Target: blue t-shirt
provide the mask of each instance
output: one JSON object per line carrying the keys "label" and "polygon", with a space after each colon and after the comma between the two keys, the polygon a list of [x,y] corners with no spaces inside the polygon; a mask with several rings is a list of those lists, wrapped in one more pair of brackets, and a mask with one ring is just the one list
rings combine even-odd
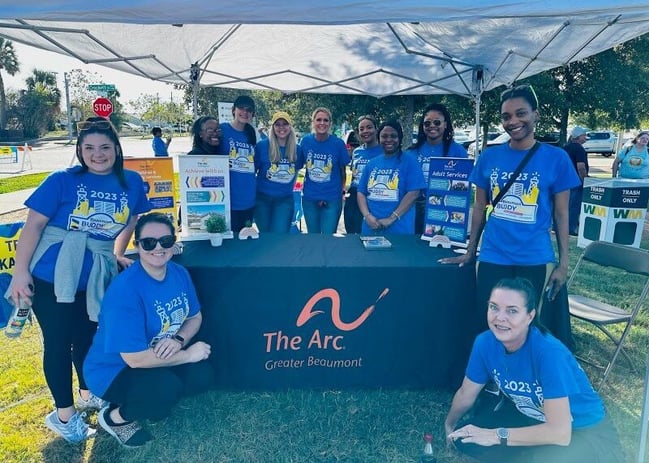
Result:
{"label": "blue t-shirt", "polygon": [[363,145],[356,148],[353,152],[351,163],[351,171],[352,177],[350,187],[355,187],[357,188],[364,169],[369,160],[383,154],[383,148],[379,143],[378,145],[368,148]]}
{"label": "blue t-shirt", "polygon": [[[378,219],[389,217],[398,206],[405,195],[409,192],[424,189],[426,185],[422,172],[416,159],[411,152],[405,152],[398,156],[387,157],[383,155],[371,159],[365,168],[358,187],[358,191],[366,196],[369,212]],[[402,214],[400,220],[396,220],[389,228],[381,231],[382,234],[414,234],[415,212],[412,206],[406,213]],[[371,234],[375,232],[363,220],[362,229],[362,234]]]}
{"label": "blue t-shirt", "polygon": [[91,391],[98,396],[102,397],[119,372],[127,366],[120,354],[141,352],[153,347],[160,339],[172,337],[176,334],[186,319],[196,316],[201,309],[195,289],[188,272],[185,268],[173,262],[168,263],[164,280],[158,281],[147,274],[140,261],[136,262],[118,275],[107,289],[99,316],[99,325],[83,367],[84,377]]}
{"label": "blue t-shirt", "polygon": [[332,201],[341,200],[343,187],[342,182],[342,170],[350,161],[347,149],[343,141],[334,135],[330,135],[325,141],[318,141],[313,134],[308,134],[301,140],[301,144],[305,159],[306,171],[303,190],[303,199],[317,201],[317,200]]}
{"label": "blue t-shirt", "polygon": [[154,153],[155,156],[158,157],[168,156],[168,151],[167,146],[164,140],[160,137],[158,137],[154,136],[152,142],[152,146]]}
{"label": "blue t-shirt", "polygon": [[[499,202],[487,221],[481,243],[479,260],[500,265],[541,265],[556,261],[550,233],[554,195],[580,185],[580,180],[566,152],[562,149],[542,143],[503,198]],[[525,156],[528,150],[513,150],[507,143],[489,148],[481,154],[469,178],[476,186],[486,191],[489,198],[493,200]]]}
{"label": "blue t-shirt", "polygon": [[[62,229],[87,232],[93,239],[113,241],[130,221],[131,217],[150,211],[151,207],[145,193],[145,185],[140,175],[136,171],[124,170],[127,189],[122,186],[114,174],[100,175],[88,172],[81,173],[81,166],[76,166],[68,169],[51,173],[25,202],[27,207],[49,218],[48,224]],[[51,246],[37,263],[32,273],[37,278],[50,282],[54,282],[54,270],[61,243]],[[85,290],[92,265],[92,252],[86,250],[80,279],[77,290]]]}
{"label": "blue t-shirt", "polygon": [[230,191],[230,202],[232,210],[245,210],[255,206],[256,191],[255,166],[254,158],[255,156],[255,146],[249,143],[245,132],[234,129],[230,123],[221,123],[220,127],[222,131],[222,140],[219,146],[219,154],[226,155],[229,157]]}
{"label": "blue t-shirt", "polygon": [[451,141],[448,152],[445,157],[444,152],[443,143],[435,144],[435,145],[428,143],[423,143],[419,148],[408,150],[414,154],[422,170],[426,182],[428,182],[429,173],[430,159],[434,157],[444,157],[467,158],[468,156],[465,148],[461,145],[454,141]]}
{"label": "blue t-shirt", "polygon": [[541,422],[545,422],[543,404],[545,399],[568,398],[573,421],[572,425],[573,429],[585,428],[601,422],[605,415],[605,409],[601,399],[594,390],[585,373],[574,357],[564,345],[550,334],[543,335],[536,327],[531,327],[527,339],[521,348],[515,352],[508,354],[502,344],[491,331],[482,332],[475,340],[466,371],[467,378],[478,384],[486,384],[488,380],[493,380],[499,388],[515,405],[521,413]]}
{"label": "blue t-shirt", "polygon": [[649,178],[649,156],[646,146],[640,151],[636,151],[635,147],[632,146],[624,149],[618,153],[617,158],[622,160],[619,166],[619,177],[623,178],[638,179],[645,179]]}
{"label": "blue t-shirt", "polygon": [[257,174],[257,192],[273,197],[289,197],[293,195],[293,189],[297,173],[304,166],[304,158],[301,146],[296,145],[296,161],[291,163],[285,155],[285,147],[279,147],[280,151],[280,157],[279,161],[275,163],[271,163],[269,156],[269,140],[267,138],[262,140],[257,144],[255,152],[255,163]]}

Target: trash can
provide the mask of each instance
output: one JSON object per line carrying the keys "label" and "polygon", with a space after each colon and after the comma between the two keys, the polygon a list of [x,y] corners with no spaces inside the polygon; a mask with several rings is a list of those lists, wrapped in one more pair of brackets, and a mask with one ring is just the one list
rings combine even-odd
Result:
{"label": "trash can", "polygon": [[612,179],[600,181],[588,177],[589,181],[585,184],[583,193],[577,246],[584,248],[593,241],[603,241],[636,247],[640,246],[649,198],[649,180],[621,179]]}

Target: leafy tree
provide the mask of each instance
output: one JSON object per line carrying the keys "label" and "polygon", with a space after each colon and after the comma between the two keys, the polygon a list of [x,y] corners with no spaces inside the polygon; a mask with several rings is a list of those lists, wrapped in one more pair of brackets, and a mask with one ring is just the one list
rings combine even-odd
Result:
{"label": "leafy tree", "polygon": [[2,76],[2,72],[3,70],[12,76],[19,72],[19,63],[12,42],[0,37],[0,131],[5,128],[7,120],[7,104],[4,83]]}

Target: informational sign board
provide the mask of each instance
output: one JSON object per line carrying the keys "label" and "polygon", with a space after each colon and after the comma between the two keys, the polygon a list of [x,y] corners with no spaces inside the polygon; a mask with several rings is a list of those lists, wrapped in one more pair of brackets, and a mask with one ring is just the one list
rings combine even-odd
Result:
{"label": "informational sign board", "polygon": [[640,246],[649,198],[649,180],[619,179],[614,179],[586,184],[583,193],[577,246],[584,248],[593,241],[603,241],[636,247]]}
{"label": "informational sign board", "polygon": [[205,224],[210,215],[220,215],[225,217],[228,231],[222,235],[227,238],[232,238],[230,212],[229,156],[202,155],[178,155],[182,229],[181,236],[183,240],[200,240],[209,238]]}
{"label": "informational sign board", "polygon": [[473,159],[455,158],[431,158],[430,163],[428,181],[428,188],[426,194],[425,223],[422,239],[429,240],[436,236],[442,235],[447,237],[451,242],[465,243],[467,236],[467,231],[469,223],[469,211],[471,204],[471,189],[469,179],[474,163]]}
{"label": "informational sign board", "polygon": [[233,116],[232,112],[233,104],[232,102],[218,102],[218,118],[220,123],[230,122],[233,120]]}
{"label": "informational sign board", "polygon": [[5,273],[12,274],[15,264],[16,248],[18,240],[25,222],[15,222],[17,223],[0,224],[0,273]]}
{"label": "informational sign board", "polygon": [[[177,211],[175,194],[176,190],[175,179],[173,169],[173,158],[169,157],[124,157],[124,168],[138,172],[142,177],[144,181],[145,192],[152,206],[151,212],[158,212],[166,214],[172,221],[175,225],[177,222]],[[134,249],[131,242],[126,250]]]}

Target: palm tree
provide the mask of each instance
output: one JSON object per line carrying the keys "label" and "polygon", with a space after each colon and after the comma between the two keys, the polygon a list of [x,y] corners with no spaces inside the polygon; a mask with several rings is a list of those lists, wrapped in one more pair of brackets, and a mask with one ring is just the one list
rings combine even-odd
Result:
{"label": "palm tree", "polygon": [[0,130],[4,129],[6,125],[6,98],[3,79],[1,70],[5,70],[8,74],[12,76],[19,72],[19,63],[12,42],[4,39],[0,37]]}

